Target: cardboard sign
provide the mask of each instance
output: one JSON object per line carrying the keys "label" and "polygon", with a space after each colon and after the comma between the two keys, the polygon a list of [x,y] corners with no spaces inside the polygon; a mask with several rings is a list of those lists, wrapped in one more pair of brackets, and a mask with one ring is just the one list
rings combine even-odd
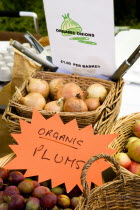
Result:
{"label": "cardboard sign", "polygon": [[51,50],[53,62],[56,66],[60,67],[58,72],[69,73],[76,73],[80,75],[96,77],[100,77],[102,75],[108,76],[112,75],[115,70],[115,53],[114,30],[114,21],[113,4],[113,0],[75,0],[58,0],[60,1],[52,0],[44,0],[44,6],[46,17],[47,27],[51,46]]}
{"label": "cardboard sign", "polygon": [[[79,130],[75,119],[66,124],[64,124],[58,114],[55,115],[47,120],[36,110],[34,110],[31,124],[28,123],[22,120],[20,121],[21,127],[21,134],[12,134],[18,144],[16,145],[11,145],[10,147],[15,153],[18,156],[10,162],[5,166],[8,169],[27,169],[25,175],[26,177],[39,175],[39,182],[42,182],[51,178],[52,182],[52,187],[65,183],[67,191],[68,193],[77,184],[81,189],[81,184],[80,179],[81,171],[84,165],[89,158],[96,154],[102,153],[113,154],[115,150],[108,149],[107,146],[116,136],[116,134],[106,135],[94,135],[93,130],[91,125]],[[101,171],[102,171],[109,167],[109,164],[104,161],[99,164],[95,163],[95,169],[93,163],[93,168],[91,167],[87,176],[88,183],[93,182],[97,184],[97,185],[103,183],[100,175]]]}

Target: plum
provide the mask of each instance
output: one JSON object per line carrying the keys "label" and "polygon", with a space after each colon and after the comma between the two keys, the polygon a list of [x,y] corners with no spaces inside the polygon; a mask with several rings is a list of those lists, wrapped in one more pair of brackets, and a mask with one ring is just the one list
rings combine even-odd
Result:
{"label": "plum", "polygon": [[64,208],[66,209],[62,209],[65,210],[72,210],[72,208]]}
{"label": "plum", "polygon": [[35,188],[32,193],[32,196],[40,199],[45,193],[50,192],[50,189],[44,186],[39,186]]}
{"label": "plum", "polygon": [[133,126],[132,128],[133,132],[134,133],[136,137],[140,137],[140,120],[137,120]]}
{"label": "plum", "polygon": [[54,193],[50,192],[48,192],[42,196],[41,199],[41,205],[43,208],[47,208],[51,209],[52,208],[56,205],[57,201],[57,197]]}
{"label": "plum", "polygon": [[128,153],[127,153],[130,158],[135,161],[140,163],[140,140],[136,140],[132,142],[128,149]]}
{"label": "plum", "polygon": [[40,200],[39,199],[34,197],[30,197],[27,202],[26,205],[25,210],[39,210],[40,208]]}
{"label": "plum", "polygon": [[129,137],[126,141],[126,143],[124,147],[126,150],[127,152],[128,150],[128,149],[132,143],[133,142],[136,140],[140,140],[140,138],[139,138],[135,136],[131,136],[133,137]]}
{"label": "plum", "polygon": [[58,210],[60,209],[56,206],[55,205],[52,209],[51,207],[51,210]]}
{"label": "plum", "polygon": [[8,179],[9,183],[13,185],[17,185],[22,181],[25,179],[23,174],[21,172],[17,171],[14,171],[10,173]]}
{"label": "plum", "polygon": [[40,183],[41,186],[45,186],[46,187],[51,188],[51,180],[47,180],[45,181]]}
{"label": "plum", "polygon": [[0,191],[0,204],[4,203],[3,195],[4,191]]}
{"label": "plum", "polygon": [[0,167],[0,178],[2,178],[4,182],[5,181],[8,179],[9,174],[7,170],[8,169],[6,169],[2,167]]}
{"label": "plum", "polygon": [[8,203],[3,203],[1,204],[0,205],[0,210],[9,210]]}
{"label": "plum", "polygon": [[120,152],[116,154],[115,157],[115,158],[119,164],[125,168],[128,168],[131,164],[131,160],[127,154],[128,153]]}
{"label": "plum", "polygon": [[70,203],[71,201],[71,206],[72,208],[76,208],[79,203],[79,197],[75,197],[71,198],[71,199]]}
{"label": "plum", "polygon": [[57,196],[65,193],[65,192],[64,188],[58,186],[53,188],[52,187],[51,192],[52,192],[57,195]]}
{"label": "plum", "polygon": [[34,188],[34,186],[33,181],[26,179],[25,180],[19,183],[18,186],[19,191],[23,194],[28,194],[32,193],[32,192]]}
{"label": "plum", "polygon": [[24,198],[20,195],[19,194],[15,194],[11,196],[10,197],[10,198],[8,202],[8,204],[9,210],[24,210],[25,208],[25,202]]}
{"label": "plum", "polygon": [[20,193],[19,189],[15,186],[9,186],[4,190],[3,194],[3,198],[5,202],[8,202],[10,197],[11,196],[15,194],[20,194]]}
{"label": "plum", "polygon": [[34,181],[32,181],[35,189],[37,187],[40,186],[40,182],[39,184],[38,182],[33,180]]}
{"label": "plum", "polygon": [[0,180],[0,191],[3,187],[3,181],[1,177]]}
{"label": "plum", "polygon": [[70,199],[67,195],[61,194],[63,195],[59,195],[57,198],[57,204],[64,208],[68,208],[70,205]]}

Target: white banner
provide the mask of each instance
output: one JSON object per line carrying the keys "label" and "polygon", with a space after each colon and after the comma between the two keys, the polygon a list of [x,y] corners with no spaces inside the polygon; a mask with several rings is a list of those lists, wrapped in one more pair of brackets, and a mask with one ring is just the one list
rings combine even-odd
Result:
{"label": "white banner", "polygon": [[53,62],[56,66],[60,67],[59,72],[70,73],[76,73],[82,75],[96,77],[100,75],[108,76],[112,75],[115,70],[115,52],[114,29],[114,19],[113,0],[58,0],[60,1],[52,0],[44,0],[44,6],[49,37],[51,46],[51,53]]}

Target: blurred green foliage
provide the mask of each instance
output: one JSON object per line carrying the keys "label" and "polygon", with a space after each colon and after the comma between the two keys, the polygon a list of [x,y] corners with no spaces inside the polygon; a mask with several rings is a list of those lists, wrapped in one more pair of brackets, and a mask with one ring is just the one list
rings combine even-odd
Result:
{"label": "blurred green foliage", "polygon": [[[140,8],[140,0],[114,0],[115,20],[115,25],[118,26],[130,26],[130,28],[139,28],[140,30],[140,18],[139,14]],[[4,10],[25,11],[29,11],[34,12],[38,15],[39,23],[39,29],[40,33],[43,37],[47,35],[47,30],[44,11],[43,0],[0,0],[0,10]],[[9,18],[11,17],[0,17],[0,30],[3,31],[11,31],[24,32],[28,30],[29,32],[34,33],[34,27],[33,18],[31,17]]]}
{"label": "blurred green foliage", "polygon": [[[47,34],[47,30],[45,16],[44,11],[43,0],[4,0],[0,0],[0,10],[11,11],[27,11],[34,12],[38,15],[39,23],[39,31],[42,36],[46,36]],[[32,17],[13,17],[15,18],[7,17],[0,17],[0,30],[3,31],[9,31],[24,32],[28,30],[31,33],[35,33],[33,19]]]}

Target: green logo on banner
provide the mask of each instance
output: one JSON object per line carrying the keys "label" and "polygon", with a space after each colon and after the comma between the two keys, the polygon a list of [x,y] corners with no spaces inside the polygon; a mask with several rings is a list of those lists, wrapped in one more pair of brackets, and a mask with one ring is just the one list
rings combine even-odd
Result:
{"label": "green logo on banner", "polygon": [[[61,32],[63,36],[70,36],[77,35],[88,36],[92,36],[93,38],[94,34],[82,33],[82,27],[79,25],[80,24],[70,18],[69,13],[65,15],[62,15],[62,16],[64,19],[63,23],[61,25]],[[97,45],[97,43],[95,42],[90,41],[88,37],[73,37],[68,40],[76,40],[80,43],[92,45]]]}
{"label": "green logo on banner", "polygon": [[61,26],[62,31],[66,31],[66,33],[62,32],[63,37],[64,36],[68,36],[72,35],[72,34],[68,32],[72,32],[76,34],[76,33],[81,32],[82,32],[82,28],[81,27],[78,23],[74,21],[69,17],[69,12],[68,14],[61,16],[65,19],[64,20]]}

